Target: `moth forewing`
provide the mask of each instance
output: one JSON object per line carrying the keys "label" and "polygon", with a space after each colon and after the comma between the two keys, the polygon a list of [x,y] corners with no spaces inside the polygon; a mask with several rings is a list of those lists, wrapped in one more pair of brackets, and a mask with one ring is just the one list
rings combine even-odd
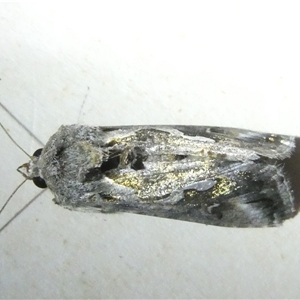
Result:
{"label": "moth forewing", "polygon": [[295,214],[293,193],[288,176],[284,169],[284,159],[289,158],[296,147],[294,137],[227,128],[195,126],[136,126],[114,127],[93,127],[77,125],[62,126],[49,140],[33,164],[38,171],[39,176],[54,194],[56,203],[70,209],[107,212],[128,212],[230,227],[258,227],[278,225]]}

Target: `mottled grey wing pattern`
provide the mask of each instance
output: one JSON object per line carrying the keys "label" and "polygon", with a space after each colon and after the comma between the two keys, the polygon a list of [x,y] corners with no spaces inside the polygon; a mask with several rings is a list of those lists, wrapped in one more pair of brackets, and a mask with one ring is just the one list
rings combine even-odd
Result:
{"label": "mottled grey wing pattern", "polygon": [[227,128],[192,126],[141,126],[119,127],[92,127],[71,125],[61,127],[57,133],[52,136],[43,150],[37,164],[40,173],[55,196],[55,202],[70,209],[77,209],[85,211],[118,212],[128,212],[230,227],[250,227],[275,226],[294,215],[293,195],[289,181],[283,170],[283,160],[290,156],[295,146],[293,137]]}

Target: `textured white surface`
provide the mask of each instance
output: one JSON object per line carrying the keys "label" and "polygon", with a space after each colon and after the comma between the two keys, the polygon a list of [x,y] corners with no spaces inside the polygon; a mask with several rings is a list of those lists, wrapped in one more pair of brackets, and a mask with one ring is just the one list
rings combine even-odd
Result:
{"label": "textured white surface", "polygon": [[[47,3],[36,4],[0,3],[0,101],[12,114],[44,143],[61,124],[80,123],[93,125],[146,124],[183,124],[229,126],[262,131],[299,135],[300,58],[298,2],[272,1],[99,1],[93,2],[51,4]],[[281,228],[263,229],[232,229],[126,214],[107,215],[78,213],[65,210],[53,204],[51,192],[47,191],[0,233],[0,298],[191,298],[297,298],[300,294],[298,279],[300,275],[300,216],[288,221]],[[0,205],[23,178],[15,170],[17,166],[27,161],[27,157],[14,146],[1,131]],[[20,144],[30,153],[41,146],[16,121],[0,107],[0,120]],[[0,227],[40,191],[29,182],[21,188],[1,216]]]}

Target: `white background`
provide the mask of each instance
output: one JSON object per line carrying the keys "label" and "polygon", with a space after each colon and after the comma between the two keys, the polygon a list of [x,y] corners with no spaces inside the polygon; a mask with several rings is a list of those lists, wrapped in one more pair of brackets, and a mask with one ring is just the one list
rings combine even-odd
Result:
{"label": "white background", "polygon": [[[300,136],[299,117],[300,81],[299,1],[155,1],[115,1],[43,3],[0,3],[0,102],[25,126],[44,143],[63,124],[80,123],[90,125],[176,124],[228,126]],[[179,221],[127,214],[104,215],[72,212],[53,204],[51,192],[47,191],[0,233],[0,298],[7,298],[96,298],[296,298],[300,296],[300,233],[300,216],[288,221],[280,228],[244,229],[221,228]],[[1,132],[0,205],[4,202],[23,178],[14,169],[29,159]],[[41,145],[0,106],[0,120],[18,142],[31,154]],[[29,181],[17,193],[0,217],[0,228],[40,191]]]}

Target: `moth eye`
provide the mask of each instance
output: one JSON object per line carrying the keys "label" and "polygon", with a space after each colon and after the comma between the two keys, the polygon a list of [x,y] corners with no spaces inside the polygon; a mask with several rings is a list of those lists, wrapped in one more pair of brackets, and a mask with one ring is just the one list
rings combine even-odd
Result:
{"label": "moth eye", "polygon": [[38,176],[39,177],[33,177],[33,179],[32,179],[35,185],[40,188],[47,188],[47,184],[46,184],[45,180]]}
{"label": "moth eye", "polygon": [[40,156],[43,149],[44,148],[39,148],[41,149],[37,149],[33,154],[34,157],[39,157]]}

